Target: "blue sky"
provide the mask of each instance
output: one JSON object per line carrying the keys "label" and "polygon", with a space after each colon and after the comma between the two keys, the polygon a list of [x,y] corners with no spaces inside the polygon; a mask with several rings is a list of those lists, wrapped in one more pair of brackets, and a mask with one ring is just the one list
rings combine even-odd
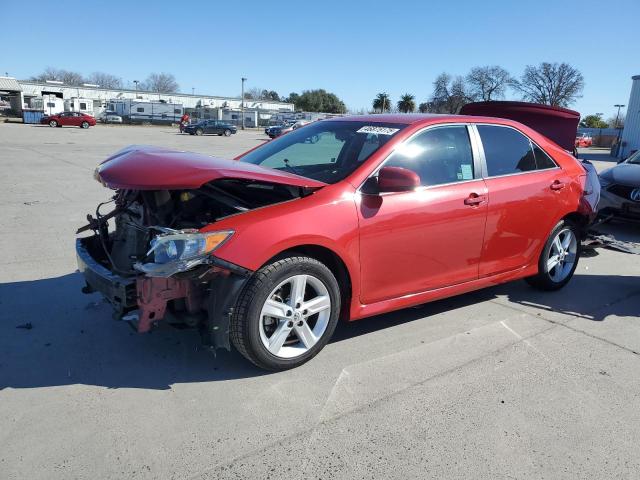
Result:
{"label": "blue sky", "polygon": [[171,2],[165,1],[71,1],[57,2],[33,0],[27,3],[11,2],[3,6],[3,26],[0,30],[0,73],[26,79],[48,66],[76,70],[87,75],[96,70],[115,74],[125,81],[143,80],[150,71],[174,73],[183,91],[235,96],[240,94],[240,76],[248,77],[247,87],[269,88],[283,94],[319,87],[336,93],[352,109],[369,108],[376,92],[387,91],[395,102],[405,91],[414,94],[418,103],[429,98],[434,78],[442,71],[465,75],[473,65],[500,65],[519,77],[526,65],[548,61],[569,62],[583,73],[586,85],[582,97],[572,107],[585,114],[603,111],[606,118],[616,113],[613,104],[628,102],[632,74],[640,74],[639,25],[640,1],[546,1],[398,1],[390,2],[336,0]]}

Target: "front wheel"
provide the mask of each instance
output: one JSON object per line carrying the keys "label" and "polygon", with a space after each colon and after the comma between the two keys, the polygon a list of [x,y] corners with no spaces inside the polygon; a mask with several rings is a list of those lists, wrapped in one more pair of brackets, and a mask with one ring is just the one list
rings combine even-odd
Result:
{"label": "front wheel", "polygon": [[241,354],[260,368],[271,370],[283,370],[299,366],[311,359],[326,345],[337,325],[341,303],[339,286],[332,272],[322,263],[312,258],[300,256],[292,256],[271,263],[257,271],[248,282],[238,300],[230,325],[231,341]]}
{"label": "front wheel", "polygon": [[58,126],[58,122],[54,120],[51,120],[49,123],[50,127],[56,127]]}
{"label": "front wheel", "polygon": [[223,136],[229,137],[231,134],[232,133],[231,130],[227,129],[225,129],[223,133],[225,135]]}
{"label": "front wheel", "polygon": [[579,229],[573,223],[563,220],[558,223],[552,231],[539,258],[538,271],[538,275],[525,279],[529,284],[538,289],[550,291],[557,290],[561,288],[569,282],[573,275],[577,266],[580,255]]}
{"label": "front wheel", "polygon": [[85,121],[83,121],[81,125],[81,128],[86,129],[90,128],[89,127],[89,123]]}
{"label": "front wheel", "polygon": [[204,132],[203,131],[202,129],[197,129],[195,133],[198,136],[202,136]]}

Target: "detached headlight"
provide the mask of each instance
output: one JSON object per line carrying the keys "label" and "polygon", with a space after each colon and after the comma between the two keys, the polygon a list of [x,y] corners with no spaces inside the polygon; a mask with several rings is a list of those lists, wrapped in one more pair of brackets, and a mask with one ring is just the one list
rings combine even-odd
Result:
{"label": "detached headlight", "polygon": [[205,233],[178,231],[171,231],[171,233],[159,235],[152,239],[150,249],[146,256],[150,257],[153,253],[153,263],[135,263],[134,268],[150,276],[163,277],[168,277],[177,273],[189,270],[203,263],[209,255],[229,239],[234,231],[228,230]]}

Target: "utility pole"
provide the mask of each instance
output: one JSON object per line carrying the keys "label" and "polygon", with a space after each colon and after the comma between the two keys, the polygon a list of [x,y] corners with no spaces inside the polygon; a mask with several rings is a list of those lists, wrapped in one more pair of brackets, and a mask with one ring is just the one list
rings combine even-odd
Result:
{"label": "utility pole", "polygon": [[601,126],[602,122],[601,118],[603,114],[603,112],[597,112],[596,115],[597,118],[598,116],[599,124],[599,129],[598,142],[598,146],[601,146],[601,132],[602,128]]}
{"label": "utility pole", "polygon": [[139,81],[137,80],[133,80],[133,82],[135,85],[135,97],[137,100],[137,93]]}
{"label": "utility pole", "polygon": [[195,91],[194,87],[192,87],[192,97],[194,95],[194,91]]}
{"label": "utility pole", "polygon": [[243,77],[241,79],[241,97],[242,95],[241,104],[241,117],[242,115],[241,124],[241,129],[244,130],[245,128],[244,104],[244,85],[247,78]]}

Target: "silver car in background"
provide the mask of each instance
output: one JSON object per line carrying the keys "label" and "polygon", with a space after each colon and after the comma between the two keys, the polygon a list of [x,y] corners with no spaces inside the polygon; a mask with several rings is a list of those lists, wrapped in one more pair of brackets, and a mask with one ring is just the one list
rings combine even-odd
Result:
{"label": "silver car in background", "polygon": [[599,177],[601,186],[601,197],[599,205],[599,212],[603,215],[610,215],[637,220],[640,220],[640,151],[637,152],[615,166],[600,173]]}

